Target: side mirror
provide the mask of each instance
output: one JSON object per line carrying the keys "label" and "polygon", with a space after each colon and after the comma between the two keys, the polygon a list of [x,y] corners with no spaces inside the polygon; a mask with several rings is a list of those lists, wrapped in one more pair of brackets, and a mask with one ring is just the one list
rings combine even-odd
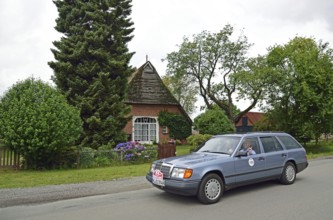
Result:
{"label": "side mirror", "polygon": [[236,153],[236,157],[248,156],[246,151],[239,151]]}

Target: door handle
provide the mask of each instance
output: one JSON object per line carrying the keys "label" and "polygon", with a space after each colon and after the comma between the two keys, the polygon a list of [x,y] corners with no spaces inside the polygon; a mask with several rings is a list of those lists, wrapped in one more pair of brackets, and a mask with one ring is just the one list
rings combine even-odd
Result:
{"label": "door handle", "polygon": [[284,157],[287,157],[287,154],[284,153],[280,156]]}
{"label": "door handle", "polygon": [[263,157],[259,157],[258,160],[260,161],[264,161],[266,159]]}

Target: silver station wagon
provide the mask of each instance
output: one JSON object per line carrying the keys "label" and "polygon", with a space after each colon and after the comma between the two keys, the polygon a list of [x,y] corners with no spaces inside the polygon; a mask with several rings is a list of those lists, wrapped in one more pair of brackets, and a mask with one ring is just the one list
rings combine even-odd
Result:
{"label": "silver station wagon", "polygon": [[281,183],[286,185],[294,183],[297,174],[305,169],[308,165],[305,148],[290,135],[286,133],[277,133],[266,132],[262,133],[231,134],[214,136],[197,148],[194,152],[188,155],[167,158],[155,161],[146,176],[147,180],[160,189],[169,192],[182,195],[195,196],[203,203],[207,204],[218,202],[225,190],[235,187],[273,179],[278,179]]}

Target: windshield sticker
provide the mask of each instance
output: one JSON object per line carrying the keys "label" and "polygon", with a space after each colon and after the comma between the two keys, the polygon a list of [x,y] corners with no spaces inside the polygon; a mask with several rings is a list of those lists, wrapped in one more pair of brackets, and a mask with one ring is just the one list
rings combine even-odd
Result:
{"label": "windshield sticker", "polygon": [[252,166],[250,167],[254,166],[255,162],[254,162],[253,158],[250,158],[248,161],[249,166]]}

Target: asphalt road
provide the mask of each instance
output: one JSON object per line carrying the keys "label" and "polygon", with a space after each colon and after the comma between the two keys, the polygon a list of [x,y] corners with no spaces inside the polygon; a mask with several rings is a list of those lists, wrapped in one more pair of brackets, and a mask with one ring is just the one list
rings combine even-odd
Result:
{"label": "asphalt road", "polygon": [[3,208],[12,206],[27,205],[38,204],[55,201],[69,199],[85,197],[99,195],[104,195],[109,194],[129,191],[133,191],[141,189],[151,188],[152,186],[146,181],[145,177],[137,177],[117,179],[109,181],[101,181],[84,183],[74,184],[51,185],[39,187],[23,188],[10,188],[0,189],[0,208]]}
{"label": "asphalt road", "polygon": [[203,205],[198,202],[196,198],[190,197],[175,196],[150,187],[148,188],[96,196],[65,200],[35,205],[25,205],[0,208],[0,220],[15,219],[49,219],[47,220],[60,219],[64,220],[71,219],[104,219],[119,220],[136,219],[153,220],[200,219],[268,219],[272,220],[277,219],[319,219],[333,219],[333,159],[322,159],[320,160],[311,160],[308,168],[297,176],[295,183],[289,186],[280,185],[278,182],[272,181],[239,188],[227,191],[218,203],[211,205]]}

